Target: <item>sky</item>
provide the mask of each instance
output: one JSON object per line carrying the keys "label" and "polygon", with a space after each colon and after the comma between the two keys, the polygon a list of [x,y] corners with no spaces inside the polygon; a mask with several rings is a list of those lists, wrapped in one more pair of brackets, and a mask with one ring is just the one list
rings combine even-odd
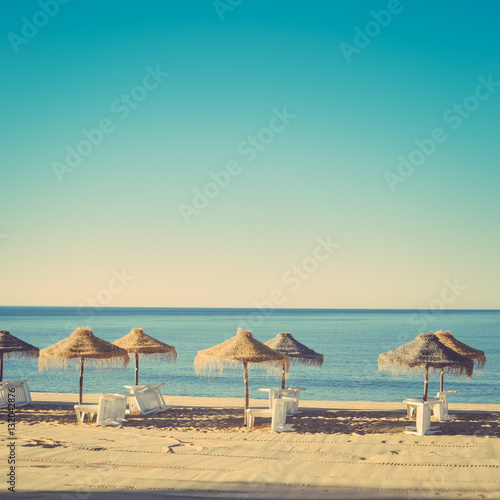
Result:
{"label": "sky", "polygon": [[254,307],[457,309],[499,309],[499,230],[500,58],[499,3],[493,0],[477,2],[392,0],[340,1],[189,0],[183,1],[11,0],[0,3],[2,135],[0,235],[0,304],[53,306]]}

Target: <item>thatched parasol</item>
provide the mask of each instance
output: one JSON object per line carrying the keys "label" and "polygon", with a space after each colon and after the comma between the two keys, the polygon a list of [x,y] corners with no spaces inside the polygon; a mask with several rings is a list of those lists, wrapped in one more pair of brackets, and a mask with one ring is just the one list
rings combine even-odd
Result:
{"label": "thatched parasol", "polygon": [[[288,332],[282,332],[277,334],[274,338],[264,343],[279,353],[287,355],[290,359],[291,363],[297,363],[315,366],[322,366],[324,359],[323,355],[318,353],[299,342]],[[282,375],[282,388],[285,389],[286,383],[286,374],[283,368]]]}
{"label": "thatched parasol", "polygon": [[53,345],[41,350],[38,363],[40,370],[59,368],[67,368],[69,363],[73,359],[77,359],[80,369],[79,403],[82,404],[84,363],[85,359],[90,359],[94,362],[100,365],[106,364],[110,365],[117,364],[122,364],[125,368],[129,361],[129,354],[123,349],[97,337],[93,334],[93,330],[89,327],[77,327],[69,337]]}
{"label": "thatched parasol", "polygon": [[168,362],[175,361],[177,358],[177,353],[175,347],[169,345],[155,339],[144,333],[142,328],[132,328],[131,332],[123,337],[113,342],[112,344],[124,349],[130,354],[135,353],[135,385],[138,385],[139,361],[139,354],[147,354],[153,358]]}
{"label": "thatched parasol", "polygon": [[37,357],[39,354],[39,349],[31,344],[25,342],[10,334],[10,332],[6,330],[0,330],[0,383],[3,379],[3,364],[4,354],[6,358],[14,356],[19,357]]}
{"label": "thatched parasol", "polygon": [[[471,347],[466,344],[459,341],[452,335],[450,331],[437,331],[435,333],[439,340],[445,345],[461,355],[472,360],[476,368],[480,369],[484,368],[486,361],[485,352]],[[441,369],[440,384],[440,391],[444,391],[444,373]]]}
{"label": "thatched parasol", "polygon": [[245,391],[245,419],[249,401],[248,372],[248,364],[254,365],[259,365],[266,364],[269,368],[278,367],[283,367],[288,373],[289,365],[289,357],[279,353],[252,337],[252,332],[238,328],[236,336],[229,339],[215,346],[205,350],[199,351],[195,359],[194,364],[196,372],[199,373],[207,370],[209,373],[218,368],[221,373],[225,366],[234,366],[243,363]]}
{"label": "thatched parasol", "polygon": [[425,368],[425,376],[423,402],[427,400],[429,370],[434,371],[441,369],[450,374],[472,376],[473,370],[473,362],[469,359],[462,356],[440,342],[434,333],[421,333],[414,340],[408,343],[380,355],[378,362],[379,370],[390,370],[394,373],[405,373],[417,372]]}

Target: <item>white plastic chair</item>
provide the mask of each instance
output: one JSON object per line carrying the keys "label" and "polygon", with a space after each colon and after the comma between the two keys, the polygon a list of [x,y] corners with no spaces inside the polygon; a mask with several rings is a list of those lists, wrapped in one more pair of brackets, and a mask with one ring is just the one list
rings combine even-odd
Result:
{"label": "white plastic chair", "polygon": [[298,412],[299,399],[301,390],[307,390],[304,388],[290,388],[284,389],[276,387],[270,389],[264,388],[258,390],[269,393],[269,409],[273,409],[273,404],[275,399],[284,398],[289,398],[293,400],[287,403],[287,411],[288,415],[292,415]]}
{"label": "white plastic chair", "polygon": [[[30,391],[28,385],[27,380],[23,380],[21,381],[7,381],[1,382],[0,391],[0,407],[4,407],[8,406],[8,394],[13,395],[15,399],[14,403],[16,408],[26,405],[32,402]],[[3,400],[5,396],[5,403]]]}
{"label": "white plastic chair", "polygon": [[101,394],[98,405],[75,405],[74,407],[76,414],[77,420],[79,423],[83,423],[85,415],[87,415],[89,420],[93,419],[94,415],[97,415],[96,425],[105,425],[120,426],[125,422],[125,414],[127,399],[127,394]]}
{"label": "white plastic chair", "polygon": [[299,412],[299,407],[300,391],[305,391],[307,388],[299,387],[294,388],[280,389],[280,397],[290,398],[294,399],[294,402],[288,403],[287,406],[287,413],[291,415]]}
{"label": "white plastic chair", "polygon": [[259,417],[268,418],[273,416],[273,410],[268,408],[248,408],[245,414],[245,418],[246,426],[249,428],[253,427],[254,423],[255,417]]}
{"label": "white plastic chair", "polygon": [[440,421],[448,421],[457,419],[456,415],[448,413],[448,394],[456,394],[458,390],[447,390],[443,391],[437,393],[437,398],[441,399],[441,404],[435,406],[434,413],[435,417]]}
{"label": "white plastic chair", "polygon": [[[411,404],[414,402],[423,402],[423,398],[408,398],[402,402],[407,404],[407,415],[410,419],[413,416],[416,410],[416,405]],[[427,401],[432,411],[434,409],[434,405],[437,405],[441,403],[441,399],[439,398],[428,398]]]}
{"label": "white plastic chair", "polygon": [[159,412],[170,408],[171,406],[166,405],[160,389],[165,383],[161,383],[159,384],[143,385],[131,386],[127,385],[122,387],[130,390],[130,395],[127,395],[130,401],[129,408],[129,414],[141,414],[145,415],[156,412]]}
{"label": "white plastic chair", "polygon": [[[404,401],[407,405],[409,414],[410,410],[410,406],[416,410],[416,426],[407,426],[405,429],[405,433],[420,436],[431,434],[435,434],[437,432],[441,432],[437,426],[431,426],[431,405],[436,403],[428,401],[424,402],[419,398],[409,398]],[[430,398],[434,400],[438,398]]]}
{"label": "white plastic chair", "polygon": [[268,392],[269,395],[268,400],[268,409],[271,411],[274,405],[274,400],[279,398],[280,396],[279,391],[282,389],[274,387],[276,388],[260,388],[259,391],[266,392]]}
{"label": "white plastic chair", "polygon": [[294,431],[293,424],[286,424],[287,411],[288,405],[297,403],[297,400],[294,398],[283,397],[276,400],[273,410],[271,425],[271,430],[275,432],[287,432]]}
{"label": "white plastic chair", "polygon": [[0,382],[0,408],[6,408],[8,405],[8,393],[9,395],[8,388],[6,380],[5,382]]}
{"label": "white plastic chair", "polygon": [[95,415],[97,415],[99,408],[99,404],[84,404],[80,405],[74,405],[77,421],[83,423],[86,414],[89,421],[93,420]]}
{"label": "white plastic chair", "polygon": [[271,417],[271,430],[277,432],[281,432],[294,431],[292,424],[286,424],[287,408],[287,404],[293,402],[293,398],[274,398],[273,403],[273,409],[265,408],[248,408],[245,415],[246,419],[246,424],[248,428],[253,428],[255,417],[262,417],[267,418]]}
{"label": "white plastic chair", "polygon": [[[428,398],[427,401],[436,420],[441,421],[448,421],[456,419],[456,415],[452,415],[448,414],[448,400],[447,398],[448,394],[457,393],[457,390],[450,390],[448,391],[438,392],[436,398]],[[415,410],[415,406],[408,403],[407,408],[407,413],[408,417],[412,416]],[[422,401],[422,399],[416,398],[412,398],[405,401]]]}
{"label": "white plastic chair", "polygon": [[162,383],[154,384],[150,384],[150,386],[149,386],[154,392],[157,398],[159,406],[163,409],[162,410],[171,408],[171,406],[166,404],[163,395],[161,391],[161,387],[166,384],[164,382]]}

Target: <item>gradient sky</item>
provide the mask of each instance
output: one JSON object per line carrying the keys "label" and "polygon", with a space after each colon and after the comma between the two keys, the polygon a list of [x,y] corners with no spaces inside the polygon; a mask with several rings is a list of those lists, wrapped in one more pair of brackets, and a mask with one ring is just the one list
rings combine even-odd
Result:
{"label": "gradient sky", "polygon": [[[499,229],[500,59],[499,2],[370,1],[231,1],[140,1],[54,0],[1,2],[0,6],[1,46],[2,145],[0,233],[0,305],[192,306],[247,307],[257,306],[348,308],[499,308]],[[222,171],[233,166],[229,184],[215,196],[212,174]],[[86,149],[84,133],[105,124],[101,142]],[[67,163],[68,147],[90,153],[73,169]],[[211,193],[205,208],[190,210],[197,191]],[[401,158],[411,157],[422,164],[398,173]],[[329,253],[318,249],[319,239],[336,243]],[[417,153],[419,140],[431,153]],[[294,118],[273,119],[285,111]],[[159,69],[157,80],[145,76]]]}

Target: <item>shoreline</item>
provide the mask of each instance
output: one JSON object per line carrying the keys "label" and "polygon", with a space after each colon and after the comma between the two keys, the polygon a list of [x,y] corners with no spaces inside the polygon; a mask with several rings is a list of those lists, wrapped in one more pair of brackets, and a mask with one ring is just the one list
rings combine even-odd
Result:
{"label": "shoreline", "polygon": [[[300,399],[299,408],[312,410],[329,409],[333,410],[396,411],[406,411],[406,405],[402,402],[356,401],[327,401]],[[174,407],[225,408],[243,408],[244,398],[181,396],[171,396],[163,394],[166,404]],[[74,393],[30,392],[34,404],[78,404],[78,394]],[[475,412],[500,412],[500,404],[467,404],[450,402],[449,407],[450,411]],[[98,402],[100,393],[83,393],[83,404],[94,404]],[[249,403],[250,407],[267,407],[267,398],[250,398]]]}

